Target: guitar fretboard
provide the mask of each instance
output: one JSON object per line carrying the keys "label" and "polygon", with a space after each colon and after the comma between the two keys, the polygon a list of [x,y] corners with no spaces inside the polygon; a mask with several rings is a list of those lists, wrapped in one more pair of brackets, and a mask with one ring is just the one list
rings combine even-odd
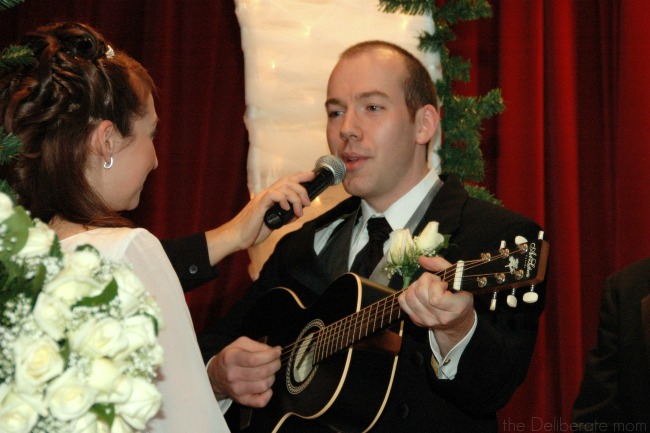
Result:
{"label": "guitar fretboard", "polygon": [[402,314],[397,298],[401,291],[382,299],[361,310],[338,321],[318,331],[313,348],[313,360],[315,364],[373,334],[378,331],[383,329],[401,318]]}
{"label": "guitar fretboard", "polygon": [[[512,289],[526,285],[534,285],[543,280],[548,252],[548,244],[541,240],[520,244],[511,250],[503,247],[493,254],[485,253],[477,260],[460,261],[435,274],[448,283],[451,290],[469,290],[475,294],[500,291],[508,288]],[[403,289],[387,296],[357,312],[340,319],[283,348],[282,364],[288,360],[293,350],[299,347],[303,354],[310,353],[312,363],[316,364],[389,326],[402,318],[402,311],[397,300]]]}

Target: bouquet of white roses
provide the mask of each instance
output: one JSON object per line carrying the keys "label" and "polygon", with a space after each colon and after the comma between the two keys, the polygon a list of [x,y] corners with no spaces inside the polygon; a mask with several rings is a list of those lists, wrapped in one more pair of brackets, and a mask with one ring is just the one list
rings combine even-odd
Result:
{"label": "bouquet of white roses", "polygon": [[105,260],[93,247],[83,246],[70,253],[62,253],[55,233],[40,221],[31,219],[24,209],[13,204],[7,195],[0,193],[0,379],[0,432],[79,433],[127,433],[144,430],[147,423],[159,410],[162,397],[152,382],[162,361],[162,349],[157,341],[158,326],[162,324],[158,307],[128,265]]}
{"label": "bouquet of white roses", "polygon": [[403,278],[403,288],[406,288],[410,283],[412,277],[420,266],[418,260],[420,256],[434,256],[441,250],[448,246],[449,235],[443,235],[438,232],[438,222],[433,221],[428,223],[419,236],[412,237],[409,229],[398,229],[391,232],[389,241],[388,261],[384,271],[388,272],[389,277],[398,272]]}

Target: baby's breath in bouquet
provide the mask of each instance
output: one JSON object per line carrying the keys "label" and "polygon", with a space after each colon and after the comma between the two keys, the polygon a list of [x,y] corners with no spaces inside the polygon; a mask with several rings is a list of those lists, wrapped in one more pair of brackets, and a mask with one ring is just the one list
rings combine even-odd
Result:
{"label": "baby's breath in bouquet", "polygon": [[419,236],[412,237],[409,229],[398,229],[391,232],[389,243],[388,260],[385,269],[389,277],[396,273],[401,275],[403,279],[403,288],[406,288],[410,283],[413,276],[420,266],[418,260],[420,256],[426,256],[431,257],[436,255],[440,251],[448,246],[449,235],[443,235],[438,232],[438,222],[433,221],[428,223]]}
{"label": "baby's breath in bouquet", "polygon": [[162,325],[159,308],[127,264],[105,260],[92,246],[84,245],[69,253],[62,252],[54,232],[44,223],[32,219],[24,209],[14,205],[7,195],[0,194],[0,432],[23,433],[31,432],[46,433],[128,433],[144,430],[148,422],[159,410],[162,396],[152,382],[162,361],[162,349],[157,341],[158,326]]}

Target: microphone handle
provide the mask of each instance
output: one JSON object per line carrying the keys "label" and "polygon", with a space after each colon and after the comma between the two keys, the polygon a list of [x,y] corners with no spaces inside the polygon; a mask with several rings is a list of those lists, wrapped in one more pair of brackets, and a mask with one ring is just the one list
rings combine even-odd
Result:
{"label": "microphone handle", "polygon": [[[321,166],[316,172],[316,176],[312,181],[300,183],[307,191],[310,200],[312,200],[325,190],[325,189],[331,185],[334,178],[334,175],[331,170]],[[293,219],[295,215],[293,209],[286,210],[280,207],[279,203],[275,203],[265,214],[264,219],[265,224],[270,228],[274,230],[281,227]]]}

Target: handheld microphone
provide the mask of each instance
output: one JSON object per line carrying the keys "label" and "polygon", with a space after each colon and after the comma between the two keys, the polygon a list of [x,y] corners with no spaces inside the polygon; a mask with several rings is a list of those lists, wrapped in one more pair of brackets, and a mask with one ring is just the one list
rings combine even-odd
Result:
{"label": "handheld microphone", "polygon": [[[345,176],[346,170],[344,162],[338,157],[331,155],[326,155],[319,158],[316,163],[314,170],[316,174],[315,178],[311,181],[302,183],[301,184],[307,191],[310,200],[314,199],[328,187],[340,183]],[[277,202],[265,213],[264,221],[267,226],[272,229],[278,229],[288,222],[295,216],[292,208],[288,210],[282,209]]]}

